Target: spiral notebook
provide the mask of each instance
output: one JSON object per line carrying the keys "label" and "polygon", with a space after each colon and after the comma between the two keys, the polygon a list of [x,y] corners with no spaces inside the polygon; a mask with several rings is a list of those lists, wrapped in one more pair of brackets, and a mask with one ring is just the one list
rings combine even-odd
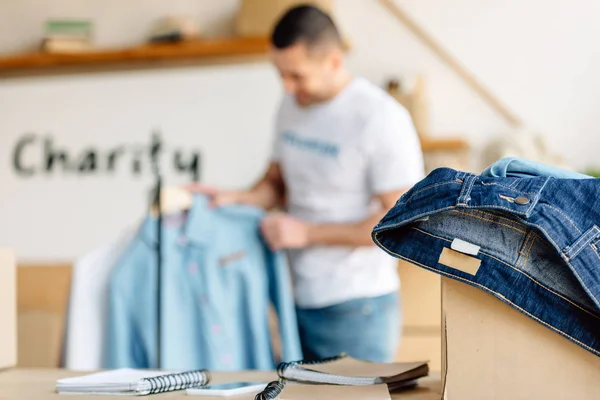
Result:
{"label": "spiral notebook", "polygon": [[238,400],[344,400],[390,400],[391,398],[387,385],[383,384],[378,384],[366,386],[315,385],[305,384],[281,380],[279,381],[271,382],[264,391],[251,398]]}
{"label": "spiral notebook", "polygon": [[283,379],[311,383],[358,386],[365,385],[372,385],[384,383],[391,387],[401,387],[405,384],[414,383],[417,379],[429,375],[428,362],[391,363],[382,363],[362,361],[343,354],[338,356],[316,361],[300,361],[280,364],[278,371],[279,377]]}
{"label": "spiral notebook", "polygon": [[[312,385],[301,384],[289,381],[278,387],[274,385],[278,382],[272,382],[270,388],[258,394],[247,394],[231,397],[232,400],[328,400],[392,400],[387,386],[384,384],[365,386]],[[227,399],[227,397],[209,396],[196,397],[203,400],[220,400]]]}
{"label": "spiral notebook", "polygon": [[179,390],[206,385],[210,380],[210,373],[206,370],[201,370],[174,372],[152,370],[124,368],[58,380],[56,384],[56,392],[63,394],[117,395],[144,395]]}
{"label": "spiral notebook", "polygon": [[[408,389],[417,386],[418,379],[429,375],[428,362],[397,363],[378,363],[358,360],[344,354],[334,357],[313,361],[304,360],[280,364],[278,368],[279,380],[269,383],[265,390],[255,396],[255,400],[282,400],[299,398],[318,398],[322,394],[329,397],[322,398],[337,398],[344,399],[359,398],[370,399],[389,398],[388,390],[392,391]],[[349,397],[350,393],[363,397]],[[385,398],[382,388],[385,388]],[[382,394],[377,394],[378,389]]]}

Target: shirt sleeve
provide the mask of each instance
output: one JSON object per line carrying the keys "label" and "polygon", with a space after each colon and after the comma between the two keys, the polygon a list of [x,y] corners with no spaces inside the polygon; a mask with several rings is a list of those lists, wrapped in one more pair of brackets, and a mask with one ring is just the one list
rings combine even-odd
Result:
{"label": "shirt sleeve", "polygon": [[285,110],[287,98],[286,100],[285,96],[282,100],[276,113],[275,120],[273,126],[273,144],[271,148],[270,161],[273,162],[281,162],[281,152],[282,143],[281,138],[283,127],[283,121],[285,117]]}
{"label": "shirt sleeve", "polygon": [[398,107],[388,107],[376,113],[367,124],[365,140],[367,141],[368,157],[368,175],[369,187],[373,194],[377,194],[410,188],[424,177],[425,172],[422,151],[417,133],[408,111],[398,105]]}
{"label": "shirt sleeve", "polygon": [[286,256],[280,252],[274,253],[267,249],[270,261],[267,268],[269,280],[269,293],[271,300],[276,312],[279,325],[279,332],[282,348],[281,357],[280,361],[289,362],[299,360],[303,358],[299,332],[294,301],[292,282]]}

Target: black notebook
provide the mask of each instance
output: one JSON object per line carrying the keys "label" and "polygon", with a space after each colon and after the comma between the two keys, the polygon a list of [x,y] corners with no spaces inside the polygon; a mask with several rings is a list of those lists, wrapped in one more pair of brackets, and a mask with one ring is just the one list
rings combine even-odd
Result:
{"label": "black notebook", "polygon": [[56,384],[56,392],[63,394],[122,395],[144,395],[184,389],[206,385],[210,380],[209,371],[203,370],[176,372],[124,368],[58,380]]}

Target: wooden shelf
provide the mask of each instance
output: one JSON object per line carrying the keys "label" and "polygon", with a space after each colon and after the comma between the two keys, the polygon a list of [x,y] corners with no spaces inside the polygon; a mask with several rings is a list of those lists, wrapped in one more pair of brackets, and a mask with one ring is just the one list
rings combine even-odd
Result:
{"label": "wooden shelf", "polygon": [[446,151],[455,151],[468,150],[470,147],[469,143],[465,140],[460,138],[441,138],[437,139],[431,138],[421,138],[421,145],[423,152]]}
{"label": "wooden shelf", "polygon": [[38,74],[48,74],[71,69],[109,69],[117,67],[133,69],[150,65],[166,66],[180,62],[199,62],[217,59],[221,60],[229,58],[238,59],[242,57],[265,55],[269,48],[269,40],[265,37],[251,38],[233,38],[225,38],[200,40],[171,44],[147,44],[132,48],[116,49],[99,49],[76,54],[32,53],[0,57],[0,76],[11,76],[26,75],[34,72]]}

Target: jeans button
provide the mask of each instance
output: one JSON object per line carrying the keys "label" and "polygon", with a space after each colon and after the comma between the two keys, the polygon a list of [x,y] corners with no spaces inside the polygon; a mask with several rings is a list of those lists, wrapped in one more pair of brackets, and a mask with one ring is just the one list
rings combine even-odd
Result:
{"label": "jeans button", "polygon": [[515,199],[515,203],[519,205],[526,205],[530,203],[530,199],[528,197],[522,196],[520,196]]}

